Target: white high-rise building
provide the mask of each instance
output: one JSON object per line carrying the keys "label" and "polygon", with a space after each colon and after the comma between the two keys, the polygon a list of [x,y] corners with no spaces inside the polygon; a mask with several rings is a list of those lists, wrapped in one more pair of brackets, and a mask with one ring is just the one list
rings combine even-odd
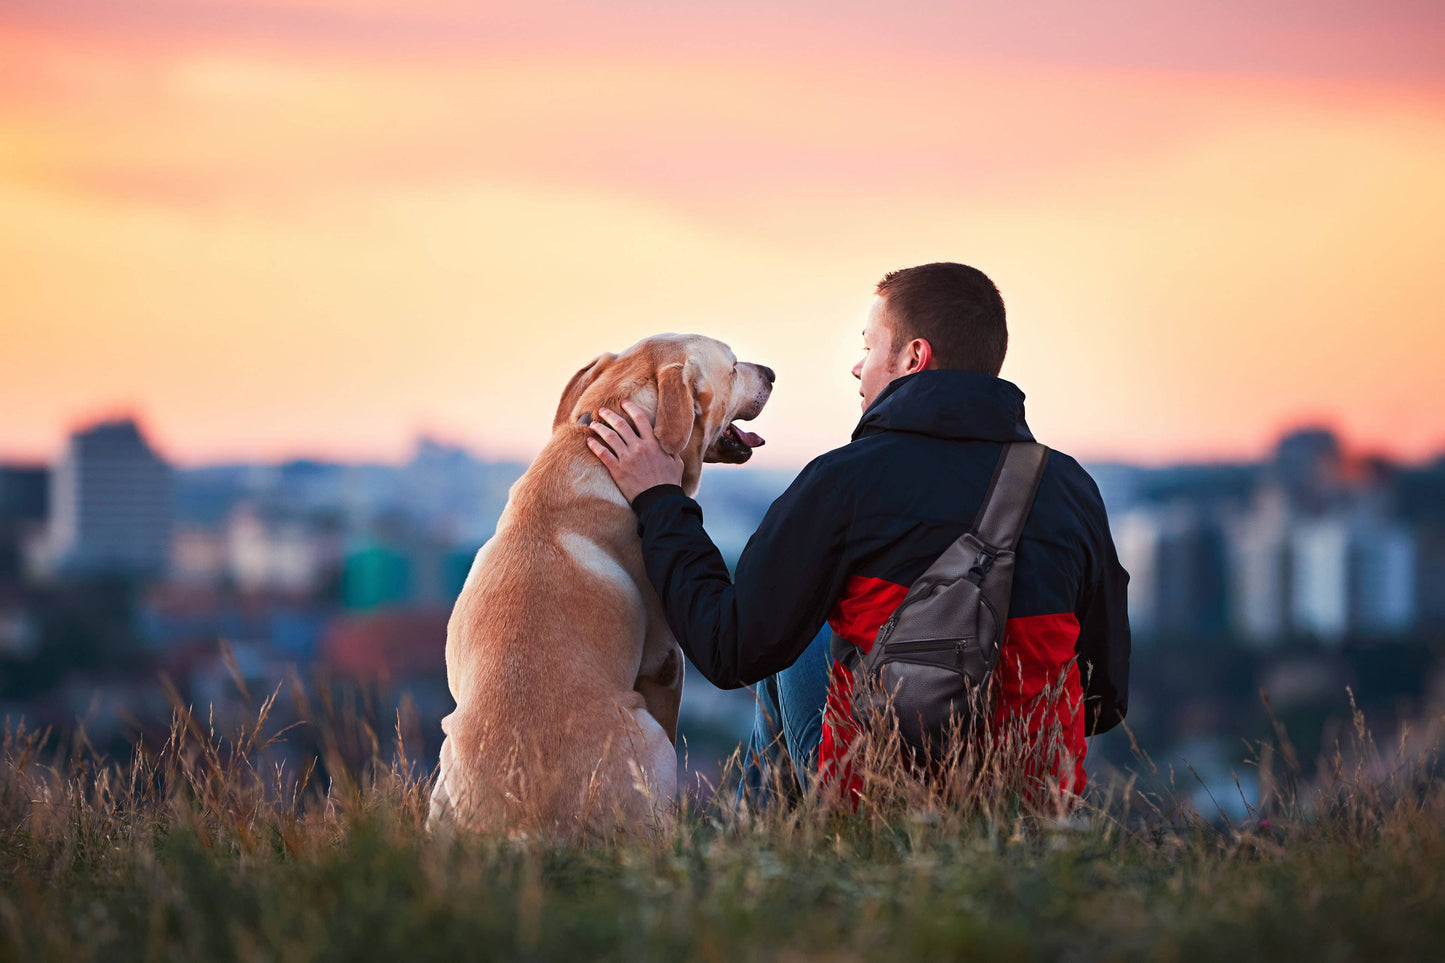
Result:
{"label": "white high-rise building", "polygon": [[1297,630],[1326,642],[1338,643],[1349,632],[1351,620],[1351,582],[1350,575],[1351,533],[1348,521],[1340,516],[1303,521],[1292,531],[1291,546],[1293,564],[1291,602],[1292,621]]}
{"label": "white high-rise building", "polygon": [[1276,643],[1290,631],[1291,574],[1289,529],[1290,521],[1287,510],[1278,497],[1265,497],[1250,512],[1232,520],[1229,531],[1231,625],[1240,638],[1255,646],[1268,646]]}
{"label": "white high-rise building", "polygon": [[1294,566],[1292,612],[1296,628],[1327,642],[1338,642],[1350,634],[1385,636],[1405,634],[1415,623],[1417,611],[1416,541],[1411,532],[1388,520],[1366,512],[1347,516],[1333,516],[1300,524],[1293,533],[1292,545]]}
{"label": "white high-rise building", "polygon": [[1130,626],[1137,642],[1151,638],[1159,630],[1160,614],[1158,610],[1159,546],[1162,535],[1158,513],[1145,508],[1135,508],[1112,516],[1114,542],[1120,564],[1129,574],[1128,593],[1128,613]]}
{"label": "white high-rise building", "polygon": [[174,481],[172,468],[152,450],[133,421],[127,419],[101,423],[72,435],[62,456],[51,475],[48,545],[51,567],[63,573],[119,572],[128,573],[163,571],[168,561],[174,510]]}

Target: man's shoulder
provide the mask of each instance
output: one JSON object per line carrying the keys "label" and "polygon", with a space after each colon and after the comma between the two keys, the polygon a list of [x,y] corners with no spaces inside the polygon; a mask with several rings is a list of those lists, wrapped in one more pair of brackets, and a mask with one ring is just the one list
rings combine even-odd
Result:
{"label": "man's shoulder", "polygon": [[1076,530],[1087,544],[1095,546],[1110,538],[1107,511],[1100,491],[1094,479],[1078,460],[1064,452],[1051,449],[1047,468],[1035,502],[1035,514],[1043,517],[1049,527],[1059,531]]}
{"label": "man's shoulder", "polygon": [[1056,482],[1071,491],[1075,497],[1094,505],[1102,512],[1103,500],[1099,489],[1094,479],[1079,461],[1065,452],[1050,448],[1046,480],[1051,474]]}
{"label": "man's shoulder", "polygon": [[816,456],[804,469],[835,469],[855,464],[874,456],[880,447],[879,440],[885,438],[881,434],[866,437],[855,440]]}
{"label": "man's shoulder", "polygon": [[[855,481],[862,481],[865,491],[894,484],[901,472],[911,479],[946,488],[955,484],[948,473],[935,470],[942,449],[960,445],[958,441],[900,432],[883,432],[862,437],[818,455],[800,471],[792,486],[795,492],[823,486],[836,495]],[[1080,462],[1068,453],[1051,448],[1041,492],[1048,491],[1043,497],[1063,502],[1076,511],[1103,519],[1105,515],[1104,504],[1098,486]],[[979,461],[980,471],[989,472],[999,450],[997,443],[984,443],[990,454],[969,455],[964,462]]]}
{"label": "man's shoulder", "polygon": [[889,457],[890,449],[897,444],[899,436],[888,433],[881,433],[857,439],[818,455],[808,462],[799,473],[794,484],[828,484],[837,485],[857,476],[870,474],[882,459]]}
{"label": "man's shoulder", "polygon": [[825,485],[836,485],[854,469],[856,460],[846,445],[825,452],[816,456],[802,467],[789,485],[789,491],[795,493],[808,488]]}
{"label": "man's shoulder", "polygon": [[[991,461],[997,459],[1001,442],[939,438],[923,434],[904,432],[881,432],[858,438],[846,444],[818,455],[805,467],[804,471],[836,469],[864,465],[879,459],[896,456],[900,450],[917,450],[920,454],[935,453],[942,447],[967,447],[984,446],[990,453],[986,455],[981,453],[973,457]],[[1047,472],[1067,484],[1090,491],[1097,495],[1098,489],[1088,471],[1072,456],[1051,446]]]}

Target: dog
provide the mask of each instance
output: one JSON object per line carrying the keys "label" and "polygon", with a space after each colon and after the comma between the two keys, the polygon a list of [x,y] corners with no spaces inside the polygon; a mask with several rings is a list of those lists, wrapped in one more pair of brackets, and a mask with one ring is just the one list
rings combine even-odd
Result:
{"label": "dog", "polygon": [[446,644],[447,681],[457,709],[441,721],[445,736],[428,818],[430,828],[572,837],[616,831],[657,831],[670,823],[677,790],[676,731],[684,674],[684,659],[644,569],[635,514],[601,461],[588,449],[589,424],[603,406],[619,412],[628,398],[650,414],[660,446],[683,460],[683,489],[694,495],[704,462],[745,463],[762,439],[735,426],[759,416],[771,393],[774,372],[759,364],[739,363],[727,344],[699,335],[662,335],[645,339],[619,354],[602,354],[575,374],[562,393],[549,442],[511,490],[494,535],[478,552],[449,619]]}

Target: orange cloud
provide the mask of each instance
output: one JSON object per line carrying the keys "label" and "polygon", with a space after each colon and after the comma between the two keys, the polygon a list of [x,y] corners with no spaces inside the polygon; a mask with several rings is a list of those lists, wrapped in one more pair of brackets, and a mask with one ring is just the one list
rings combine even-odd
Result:
{"label": "orange cloud", "polygon": [[561,384],[584,360],[658,330],[704,330],[780,370],[779,390],[764,422],[767,461],[794,464],[845,439],[858,411],[848,370],[872,282],[888,268],[942,257],[971,261],[994,275],[1009,302],[1014,344],[1006,372],[1028,392],[1035,430],[1063,449],[1150,459],[1256,453],[1280,427],[1300,417],[1329,417],[1359,437],[1412,457],[1445,445],[1445,416],[1421,393],[1445,344],[1445,287],[1432,262],[1445,241],[1445,97],[1422,89],[1338,82],[1264,81],[1152,72],[874,59],[635,55],[379,56],[204,41],[154,44],[40,32],[7,42],[0,61],[0,289],[4,289],[0,408],[23,413],[0,426],[0,452],[45,453],[78,414],[122,401],[146,412],[168,449],[186,460],[313,451],[351,456],[400,454],[417,427],[433,426],[503,454],[526,454],[542,443]]}

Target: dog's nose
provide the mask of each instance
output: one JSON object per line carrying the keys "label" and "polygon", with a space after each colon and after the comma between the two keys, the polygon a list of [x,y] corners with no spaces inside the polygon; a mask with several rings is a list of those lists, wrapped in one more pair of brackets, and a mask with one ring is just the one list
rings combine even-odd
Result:
{"label": "dog's nose", "polygon": [[775,372],[770,367],[759,365],[759,369],[762,374],[770,385],[774,384],[776,379]]}

